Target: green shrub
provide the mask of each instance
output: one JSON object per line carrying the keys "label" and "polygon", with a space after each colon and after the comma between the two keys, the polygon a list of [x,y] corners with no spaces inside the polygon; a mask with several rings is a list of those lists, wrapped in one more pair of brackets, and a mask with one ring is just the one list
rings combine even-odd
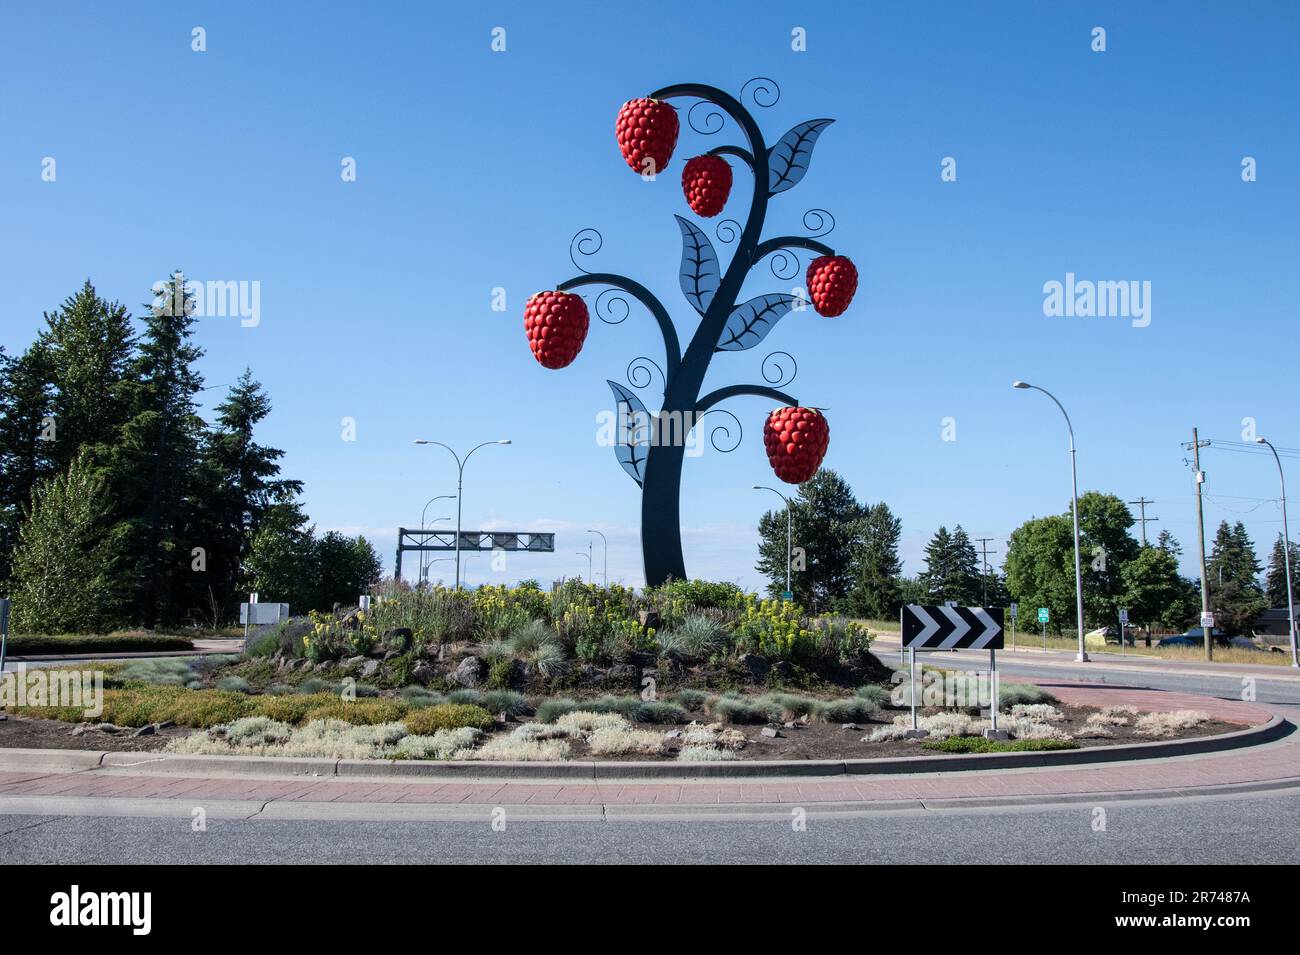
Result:
{"label": "green shrub", "polygon": [[106,653],[153,652],[193,650],[192,640],[182,637],[128,632],[103,636],[70,634],[52,635],[11,635],[6,643],[6,653],[15,656],[62,655]]}
{"label": "green shrub", "polygon": [[311,677],[298,684],[298,692],[305,694],[314,694],[329,691],[332,685],[326,681],[317,677]]}
{"label": "green shrub", "polygon": [[635,722],[642,723],[673,724],[685,723],[689,721],[689,716],[686,710],[679,704],[667,701],[641,701],[632,711],[631,719]]}
{"label": "green shrub", "polygon": [[857,697],[827,701],[819,701],[813,709],[812,718],[820,722],[833,723],[854,723],[871,721],[879,712],[879,707],[872,701]]}
{"label": "green shrub", "polygon": [[812,716],[819,703],[817,699],[786,693],[769,693],[759,698],[758,703],[765,704],[776,708],[779,716],[782,721],[794,720],[804,716]]}
{"label": "green shrub", "polygon": [[474,705],[482,705],[483,693],[478,690],[470,688],[462,688],[447,694],[447,702],[459,704]]}
{"label": "green shrub", "polygon": [[704,709],[706,703],[710,695],[703,691],[694,689],[682,689],[670,695],[668,699],[689,711],[699,711]]}
{"label": "green shrub", "polygon": [[401,719],[410,734],[420,736],[433,735],[437,730],[470,727],[481,730],[488,730],[496,724],[493,716],[480,706],[464,704],[445,703],[409,711]]}
{"label": "green shrub", "polygon": [[922,743],[923,748],[937,752],[962,754],[971,753],[1039,751],[1075,749],[1080,747],[1075,741],[1051,739],[1028,739],[1004,741],[988,739],[982,736],[954,736],[941,740]]}
{"label": "green shrub", "polygon": [[514,659],[510,657],[498,657],[490,661],[488,668],[487,685],[494,688],[501,689],[508,688],[515,673]]}
{"label": "green shrub", "polygon": [[860,687],[855,691],[856,696],[874,703],[877,707],[883,709],[891,704],[891,690],[881,685],[869,684]]}
{"label": "green shrub", "polygon": [[553,723],[562,715],[582,709],[578,702],[569,698],[554,698],[546,700],[539,704],[536,711],[536,720],[542,723]]}
{"label": "green shrub", "polygon": [[399,692],[399,696],[413,707],[419,707],[435,705],[446,701],[446,697],[442,694],[419,685],[410,685],[402,688]]}
{"label": "green shrub", "polygon": [[688,659],[704,659],[725,649],[727,644],[727,635],[721,626],[707,616],[698,613],[687,615],[673,630],[662,632],[656,636],[662,653],[675,652]]}
{"label": "green shrub", "polygon": [[1054,704],[1058,702],[1057,698],[1050,693],[1033,684],[1013,683],[999,683],[999,709],[1009,708],[1014,705],[1021,704],[1047,703]]}
{"label": "green shrub", "polygon": [[248,645],[243,654],[246,658],[269,658],[275,655],[279,648],[279,634],[272,629],[253,639]]}
{"label": "green shrub", "polygon": [[283,695],[296,693],[296,688],[290,685],[282,683],[273,683],[266,688],[265,693],[271,695]]}
{"label": "green shrub", "polygon": [[195,678],[190,660],[178,658],[133,659],[124,664],[116,675],[121,682],[135,681],[158,685],[183,686]]}
{"label": "green shrub", "polygon": [[253,690],[247,680],[240,676],[236,675],[228,675],[218,680],[215,685],[215,689],[226,692],[249,693]]}
{"label": "green shrub", "polygon": [[312,693],[308,694],[289,694],[254,697],[253,701],[256,713],[275,721],[296,725],[302,724],[309,713],[319,708],[328,706],[337,701],[337,697],[328,693]]}
{"label": "green shrub", "polygon": [[735,583],[698,580],[675,580],[665,584],[648,592],[648,596],[662,596],[679,598],[692,607],[726,609],[737,607],[745,594]]}
{"label": "green shrub", "polygon": [[213,690],[188,690],[179,687],[163,686],[132,686],[104,692],[104,708],[100,720],[118,725],[136,727],[169,720],[181,726],[204,728],[230,722],[255,713],[251,699],[243,693],[231,693]]}
{"label": "green shrub", "polygon": [[403,701],[395,700],[361,700],[349,701],[334,697],[329,703],[321,705],[309,711],[302,722],[322,721],[332,719],[340,720],[355,725],[375,725],[401,721],[410,707]]}
{"label": "green shrub", "polygon": [[636,710],[645,702],[634,696],[616,697],[609,694],[594,700],[578,701],[567,698],[555,698],[544,701],[537,707],[536,718],[540,723],[551,723],[567,713],[578,711],[601,714],[614,713],[631,720],[635,719]]}
{"label": "green shrub", "polygon": [[489,690],[482,693],[480,699],[477,704],[490,713],[511,716],[528,715],[532,713],[532,709],[523,694],[509,690]]}
{"label": "green shrub", "polygon": [[713,700],[709,705],[711,715],[724,722],[739,724],[754,724],[778,721],[780,714],[779,708],[770,703],[733,696],[724,695]]}
{"label": "green shrub", "polygon": [[513,653],[522,657],[535,653],[540,647],[557,643],[558,638],[555,632],[541,620],[534,619],[527,622],[518,627],[510,634],[509,643]]}

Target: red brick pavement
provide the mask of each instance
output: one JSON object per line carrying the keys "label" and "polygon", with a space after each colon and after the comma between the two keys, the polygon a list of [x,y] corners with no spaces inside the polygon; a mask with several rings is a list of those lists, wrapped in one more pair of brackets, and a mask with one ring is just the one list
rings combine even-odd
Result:
{"label": "red brick pavement", "polygon": [[[443,780],[423,778],[350,780],[336,777],[226,778],[148,774],[147,768],[91,770],[69,773],[0,770],[0,797],[75,797],[171,799],[187,804],[210,800],[420,804],[425,805],[609,805],[703,805],[852,803],[981,798],[1125,794],[1196,787],[1300,780],[1299,734],[1271,744],[1223,753],[1085,766],[824,778],[606,781]],[[1221,720],[1256,724],[1268,721],[1270,715],[1259,706],[1177,693],[1112,686],[1051,683],[1052,692],[1064,701],[1096,705],[1125,704],[1144,709],[1200,709]]]}

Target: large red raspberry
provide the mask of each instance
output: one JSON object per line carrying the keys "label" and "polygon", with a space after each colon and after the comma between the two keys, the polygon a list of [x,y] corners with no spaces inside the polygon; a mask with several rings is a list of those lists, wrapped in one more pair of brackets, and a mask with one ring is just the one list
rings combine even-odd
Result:
{"label": "large red raspberry", "polygon": [[535,358],[546,368],[557,369],[567,366],[575,359],[581,349],[588,331],[589,315],[585,301],[579,295],[558,291],[542,291],[531,296],[525,306],[524,326]]}
{"label": "large red raspberry", "polygon": [[858,273],[851,260],[843,256],[821,256],[811,262],[807,271],[806,282],[815,310],[824,317],[840,316],[850,304],[857,288]]}
{"label": "large red raspberry", "polygon": [[800,407],[782,407],[773,411],[765,423],[764,440],[770,465],[778,478],[787,483],[800,484],[811,478],[819,468],[827,450],[829,435],[828,423],[819,410]]}
{"label": "large red raspberry", "polygon": [[690,207],[697,214],[703,217],[712,217],[721,212],[728,198],[733,179],[731,166],[724,158],[713,155],[703,155],[692,158],[686,163],[682,177],[683,192]]}
{"label": "large red raspberry", "polygon": [[638,174],[657,175],[666,169],[676,144],[679,131],[679,122],[675,108],[665,102],[644,98],[627,101],[620,109],[616,124],[616,138],[625,161]]}

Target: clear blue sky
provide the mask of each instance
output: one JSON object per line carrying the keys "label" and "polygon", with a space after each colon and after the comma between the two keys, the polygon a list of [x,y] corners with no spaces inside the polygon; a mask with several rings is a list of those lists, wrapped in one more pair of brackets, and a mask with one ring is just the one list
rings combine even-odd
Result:
{"label": "clear blue sky", "polygon": [[[749,76],[770,75],[783,87],[777,106],[756,112],[770,142],[802,119],[833,116],[802,185],[772,201],[768,232],[796,231],[805,208],[830,208],[839,225],[828,241],[859,264],[860,291],[845,317],[788,316],[764,343],[796,354],[801,374],[788,391],[829,412],[832,466],[868,501],[884,500],[903,518],[906,570],[917,572],[922,544],[940,523],[994,538],[1000,561],[1008,533],[1027,517],[1065,510],[1070,489],[1064,425],[1045,396],[1010,389],[1016,377],[1052,388],[1075,419],[1081,487],[1156,500],[1152,512],[1194,553],[1193,487],[1180,444],[1198,424],[1204,436],[1239,439],[1244,416],[1282,447],[1300,447],[1295,381],[1297,276],[1296,87],[1300,18],[1295,3],[666,4],[643,8],[612,4],[110,4],[8,5],[0,15],[0,339],[9,350],[25,348],[50,310],[89,276],[103,294],[141,310],[153,283],[178,266],[192,278],[261,282],[261,324],[207,318],[198,331],[207,383],[227,384],[248,364],[275,401],[261,439],[286,450],[285,472],[306,482],[306,505],[317,525],[367,533],[391,562],[396,525],[414,525],[429,496],[455,491],[450,455],[410,443],[424,436],[462,447],[505,436],[514,446],[481,450],[467,468],[466,526],[557,531],[556,556],[520,555],[492,579],[487,555],[470,559],[470,582],[583,572],[588,526],[610,535],[610,578],[640,583],[638,490],[595,439],[595,419],[631,357],[661,354],[652,320],[640,312],[618,327],[594,323],[585,350],[569,369],[547,372],[531,358],[522,329],[523,300],[569,276],[568,240],[586,225],[605,233],[595,267],[632,274],[667,302],[686,338],[694,328],[676,282],[681,161],[727,139],[684,132],[668,174],[643,184],[619,157],[612,131],[619,104],[670,82],[699,81],[737,92]],[[760,438],[770,400],[741,397],[728,405],[746,425],[740,450],[687,461],[682,495],[688,571],[756,586],[754,524],[773,499],[748,488],[771,481]],[[1263,552],[1281,525],[1272,459],[1209,450],[1210,521],[1243,519]],[[1044,317],[1042,285],[1069,272],[1086,279],[1151,281],[1152,323],[1141,329],[1120,318]],[[715,359],[710,385],[757,379],[762,348]],[[756,270],[746,292],[785,291],[790,286]],[[742,170],[727,214],[743,218],[748,177]],[[356,157],[358,182],[340,181],[342,157]],[[1241,181],[1242,157],[1257,158],[1258,182]],[[191,52],[192,27],[206,28],[208,52]],[[1092,27],[1107,29],[1107,52],[1090,51]],[[943,157],[957,159],[957,182],[940,181]],[[506,28],[507,52],[492,53],[490,31]],[[807,52],[791,51],[792,28],[807,29]],[[45,156],[57,159],[57,182],[40,181]],[[357,441],[340,440],[343,417],[357,419]],[[490,310],[496,286],[507,289],[508,311]],[[941,441],[942,419],[956,418],[957,441]]]}

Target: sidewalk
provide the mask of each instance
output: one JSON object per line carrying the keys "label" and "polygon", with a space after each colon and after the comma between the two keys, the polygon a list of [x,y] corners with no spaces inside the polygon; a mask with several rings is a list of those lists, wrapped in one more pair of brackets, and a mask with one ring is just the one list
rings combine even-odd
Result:
{"label": "sidewalk", "polygon": [[[82,760],[89,769],[21,770],[0,749],[0,813],[172,815],[210,804],[232,804],[239,815],[289,812],[308,819],[342,812],[357,818],[389,816],[393,806],[423,807],[431,812],[441,807],[603,807],[596,817],[605,818],[605,808],[630,807],[659,811],[817,805],[842,810],[879,810],[1160,797],[1300,786],[1300,733],[1273,742],[1221,753],[1074,766],[857,776],[768,778],[555,780],[377,776],[359,779],[313,775],[225,776],[165,773],[148,765],[158,754],[140,754],[135,764],[100,766],[93,758]],[[1064,702],[1125,703],[1147,709],[1197,708],[1221,719],[1244,723],[1268,722],[1272,715],[1258,706],[1179,693],[1109,686],[1050,684]]]}

